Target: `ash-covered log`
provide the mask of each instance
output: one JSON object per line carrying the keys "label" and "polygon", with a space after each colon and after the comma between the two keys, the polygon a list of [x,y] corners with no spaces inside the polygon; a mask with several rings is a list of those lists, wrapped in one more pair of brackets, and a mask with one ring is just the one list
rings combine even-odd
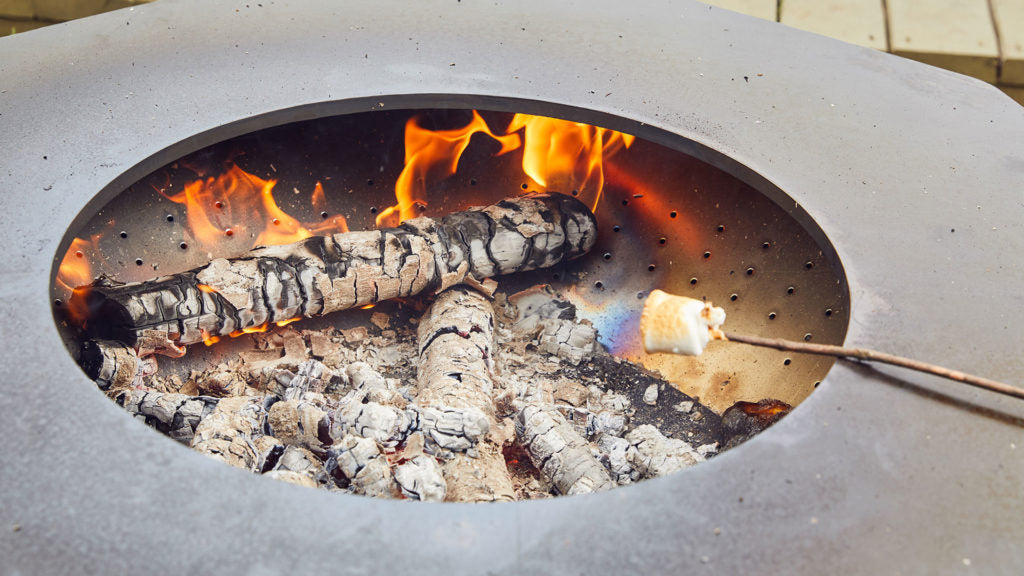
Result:
{"label": "ash-covered log", "polygon": [[191,443],[191,447],[201,453],[206,454],[233,466],[254,471],[259,460],[259,454],[252,439],[262,434],[266,418],[266,411],[262,398],[243,396],[220,399],[213,411],[199,422]]}
{"label": "ash-covered log", "polygon": [[[418,331],[419,363],[417,378],[420,387],[414,403],[419,408],[418,426],[435,450],[446,458],[442,468],[447,487],[447,499],[457,501],[513,501],[515,495],[501,447],[488,439],[488,432],[496,426],[492,373],[494,365],[495,329],[492,305],[483,294],[465,287],[453,287],[441,293],[421,319]],[[417,475],[429,474],[429,467],[418,466]]]}
{"label": "ash-covered log", "polygon": [[203,418],[212,413],[220,399],[203,396],[193,396],[177,393],[164,393],[152,390],[137,390],[123,389],[114,396],[115,402],[137,417],[174,439],[187,445],[191,443],[196,429]]}
{"label": "ash-covered log", "polygon": [[152,354],[142,358],[134,348],[116,341],[104,340],[89,340],[82,343],[80,350],[79,363],[86,375],[96,383],[98,387],[113,397],[119,391],[129,387],[142,384],[144,378],[157,372],[156,358]]}
{"label": "ash-covered log", "polygon": [[223,336],[301,317],[310,317],[428,291],[440,291],[471,278],[479,281],[490,276],[547,267],[586,253],[596,241],[596,220],[586,206],[570,196],[555,194],[535,194],[504,200],[491,206],[450,214],[439,220],[423,217],[409,220],[395,228],[312,237],[287,245],[257,248],[236,259],[217,259],[203,267],[141,283],[122,284],[103,278],[75,292],[76,306],[89,311],[85,329],[92,337],[116,340],[133,346],[147,329],[165,332],[169,341],[178,346],[196,343],[213,336]]}
{"label": "ash-covered log", "polygon": [[582,494],[610,489],[616,485],[606,468],[593,454],[588,443],[573,427],[558,410],[537,404],[528,404],[520,411],[517,424],[522,440],[533,463],[543,474],[559,494],[566,495]]}

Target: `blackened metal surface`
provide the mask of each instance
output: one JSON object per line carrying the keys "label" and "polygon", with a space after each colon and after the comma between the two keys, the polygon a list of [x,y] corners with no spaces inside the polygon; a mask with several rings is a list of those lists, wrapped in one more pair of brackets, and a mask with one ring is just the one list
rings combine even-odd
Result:
{"label": "blackened metal surface", "polygon": [[63,232],[160,163],[157,152],[180,156],[221,138],[266,126],[268,113],[304,105],[273,117],[273,123],[388,106],[423,105],[418,94],[447,94],[434,104],[553,113],[621,130],[688,151],[726,168],[769,195],[779,186],[822,226],[845,265],[852,297],[849,343],[929,360],[1019,384],[1024,374],[1021,327],[1024,323],[1024,206],[1021,202],[1023,114],[1020,107],[988,85],[958,75],[694,3],[418,2],[205,3],[166,1],[0,39],[0,242],[7,250],[0,264],[0,364],[4,369],[0,435],[7,442],[0,477],[0,555],[7,573],[209,572],[464,573],[750,572],[789,573],[1013,573],[1023,561],[1024,407],[1019,402],[896,369],[837,364],[817,392],[776,426],[718,459],[675,475],[596,495],[496,506],[386,502],[307,491],[231,470],[147,429],[97,393],[61,347],[50,310],[51,265]]}

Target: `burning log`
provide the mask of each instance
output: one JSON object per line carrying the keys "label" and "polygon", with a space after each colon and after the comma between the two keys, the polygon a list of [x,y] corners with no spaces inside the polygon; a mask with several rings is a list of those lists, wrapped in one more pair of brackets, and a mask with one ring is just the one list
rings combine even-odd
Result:
{"label": "burning log", "polygon": [[[514,501],[514,492],[501,448],[487,438],[487,433],[496,427],[492,374],[495,339],[493,310],[485,295],[467,288],[455,287],[442,292],[420,321],[418,333],[420,363],[417,378],[420,387],[414,403],[419,407],[419,428],[436,447],[436,451],[447,457],[443,469],[449,499],[461,501]],[[430,470],[418,469],[417,475],[427,474]]]}
{"label": "burning log", "polygon": [[396,228],[313,237],[288,245],[256,248],[238,259],[217,259],[197,269],[140,283],[122,284],[103,278],[76,292],[74,306],[88,310],[87,330],[93,335],[134,345],[146,330],[161,330],[174,345],[188,345],[215,337],[262,329],[269,324],[320,315],[432,290],[440,291],[471,278],[479,280],[495,275],[547,267],[586,253],[596,241],[596,220],[586,206],[570,196],[538,194],[504,200],[494,205],[446,215],[440,221],[425,217],[408,220]]}

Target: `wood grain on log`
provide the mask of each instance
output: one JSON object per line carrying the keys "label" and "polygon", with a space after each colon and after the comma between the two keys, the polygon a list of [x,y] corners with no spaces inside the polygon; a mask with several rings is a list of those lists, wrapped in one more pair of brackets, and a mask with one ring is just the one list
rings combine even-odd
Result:
{"label": "wood grain on log", "polygon": [[146,330],[164,331],[172,344],[181,346],[199,342],[210,336],[227,335],[299,317],[310,317],[432,290],[441,291],[470,277],[479,280],[495,275],[547,267],[586,253],[596,241],[596,221],[585,205],[570,196],[537,194],[505,200],[492,206],[450,214],[439,220],[423,217],[409,220],[395,228],[312,237],[289,245],[256,248],[239,258],[215,260],[197,269],[140,283],[122,284],[103,278],[76,293],[77,304],[90,311],[86,326],[89,334],[134,345]]}
{"label": "wood grain on log", "polygon": [[414,403],[418,410],[418,427],[434,445],[435,450],[446,457],[443,470],[449,500],[468,501],[512,501],[515,494],[501,449],[487,438],[487,432],[496,427],[492,374],[495,341],[493,310],[485,295],[465,287],[455,287],[442,292],[420,320],[418,331],[419,362],[417,378],[419,388]]}

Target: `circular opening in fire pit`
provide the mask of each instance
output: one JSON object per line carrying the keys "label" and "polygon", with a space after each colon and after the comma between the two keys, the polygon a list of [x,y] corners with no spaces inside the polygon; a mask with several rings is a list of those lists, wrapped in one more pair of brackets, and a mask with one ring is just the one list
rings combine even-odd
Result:
{"label": "circular opening in fire pit", "polygon": [[623,119],[535,103],[489,102],[488,112],[454,107],[442,98],[435,107],[342,114],[293,111],[212,132],[141,163],[83,211],[57,259],[53,297],[55,313],[70,351],[106,394],[154,428],[226,462],[295,483],[378,496],[469,501],[522,499],[600,490],[681,469],[733,447],[774,422],[813,391],[833,363],[830,359],[713,342],[700,357],[644,353],[638,322],[647,295],[658,289],[725,307],[731,331],[840,344],[848,322],[848,290],[839,260],[819,227],[777,188],[729,158],[681,137]]}

